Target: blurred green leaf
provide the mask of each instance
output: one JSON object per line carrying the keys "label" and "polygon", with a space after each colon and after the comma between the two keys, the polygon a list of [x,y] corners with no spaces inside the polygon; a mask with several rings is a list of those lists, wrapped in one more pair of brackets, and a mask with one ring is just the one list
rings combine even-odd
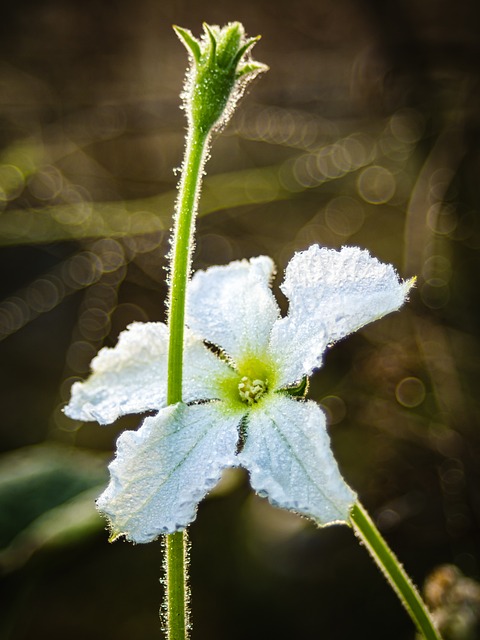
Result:
{"label": "blurred green leaf", "polygon": [[106,463],[101,456],[57,445],[43,444],[4,454],[0,460],[0,511],[1,515],[0,538],[0,568],[7,572],[25,564],[34,553],[45,546],[62,545],[81,538],[91,531],[101,529],[104,523],[95,510],[95,498],[107,481]]}

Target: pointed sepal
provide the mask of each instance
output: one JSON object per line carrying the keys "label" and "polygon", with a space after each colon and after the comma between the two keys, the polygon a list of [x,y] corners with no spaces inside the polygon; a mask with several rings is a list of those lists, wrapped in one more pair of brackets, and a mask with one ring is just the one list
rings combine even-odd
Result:
{"label": "pointed sepal", "polygon": [[233,112],[235,106],[242,95],[248,83],[260,73],[266,71],[268,67],[251,59],[250,50],[260,37],[246,38],[243,27],[239,22],[232,22],[221,28],[217,26],[204,23],[204,33],[200,39],[196,39],[189,30],[174,25],[174,30],[189,52],[192,63],[187,75],[184,93],[185,109],[191,124],[205,135],[224,126]]}
{"label": "pointed sepal", "polygon": [[173,25],[173,29],[181,41],[185,46],[187,50],[193,57],[196,63],[200,62],[201,53],[200,44],[194,37],[190,30],[180,27],[176,25]]}

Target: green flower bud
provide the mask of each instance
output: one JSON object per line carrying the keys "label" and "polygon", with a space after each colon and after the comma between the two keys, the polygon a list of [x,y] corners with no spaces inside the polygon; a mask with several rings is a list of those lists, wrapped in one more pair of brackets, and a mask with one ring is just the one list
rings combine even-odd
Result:
{"label": "green flower bud", "polygon": [[235,21],[222,28],[204,24],[204,33],[198,41],[189,30],[174,26],[176,33],[186,47],[191,59],[191,66],[187,73],[183,96],[185,108],[190,125],[207,135],[211,130],[219,130],[225,125],[249,82],[269,67],[251,59],[250,50],[260,36],[247,39],[242,25]]}

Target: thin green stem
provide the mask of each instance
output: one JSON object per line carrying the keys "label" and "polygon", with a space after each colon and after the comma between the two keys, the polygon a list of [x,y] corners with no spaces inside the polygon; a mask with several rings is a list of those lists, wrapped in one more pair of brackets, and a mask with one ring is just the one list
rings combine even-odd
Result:
{"label": "thin green stem", "polygon": [[350,518],[357,535],[365,545],[376,563],[385,576],[400,599],[421,635],[427,640],[442,640],[419,593],[394,554],[388,546],[363,506],[358,502],[351,508]]}
{"label": "thin green stem", "polygon": [[167,636],[170,640],[182,640],[188,637],[189,622],[188,599],[187,562],[187,531],[181,531],[166,536],[165,543],[165,560],[166,596],[165,617]]}
{"label": "thin green stem", "polygon": [[[169,405],[182,401],[184,325],[185,314],[186,290],[191,267],[191,257],[195,219],[209,137],[191,126],[187,141],[173,234],[170,272],[169,327],[168,384],[167,401]],[[189,627],[188,620],[188,604],[189,596],[186,560],[186,532],[177,532],[166,536],[165,547],[166,605],[166,623],[168,640],[187,640]]]}
{"label": "thin green stem", "polygon": [[185,306],[187,282],[190,274],[192,241],[194,224],[201,184],[204,161],[208,144],[208,136],[192,127],[188,137],[180,185],[172,242],[172,251],[170,271],[169,310],[169,346],[168,369],[168,388],[167,401],[169,405],[182,401],[183,354]]}

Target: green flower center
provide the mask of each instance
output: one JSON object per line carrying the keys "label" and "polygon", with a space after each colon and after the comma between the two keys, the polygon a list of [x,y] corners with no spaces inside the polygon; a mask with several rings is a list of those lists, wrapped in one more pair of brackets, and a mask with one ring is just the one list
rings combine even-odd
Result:
{"label": "green flower center", "polygon": [[238,390],[241,400],[250,406],[258,402],[261,397],[268,391],[268,381],[257,378],[252,379],[250,376],[243,376],[238,384]]}
{"label": "green flower center", "polygon": [[239,359],[227,374],[222,373],[218,380],[219,389],[218,398],[225,402],[225,408],[229,411],[239,411],[244,413],[246,409],[254,410],[262,404],[264,397],[276,389],[276,373],[275,368],[266,358],[261,360],[254,356],[247,355]]}

